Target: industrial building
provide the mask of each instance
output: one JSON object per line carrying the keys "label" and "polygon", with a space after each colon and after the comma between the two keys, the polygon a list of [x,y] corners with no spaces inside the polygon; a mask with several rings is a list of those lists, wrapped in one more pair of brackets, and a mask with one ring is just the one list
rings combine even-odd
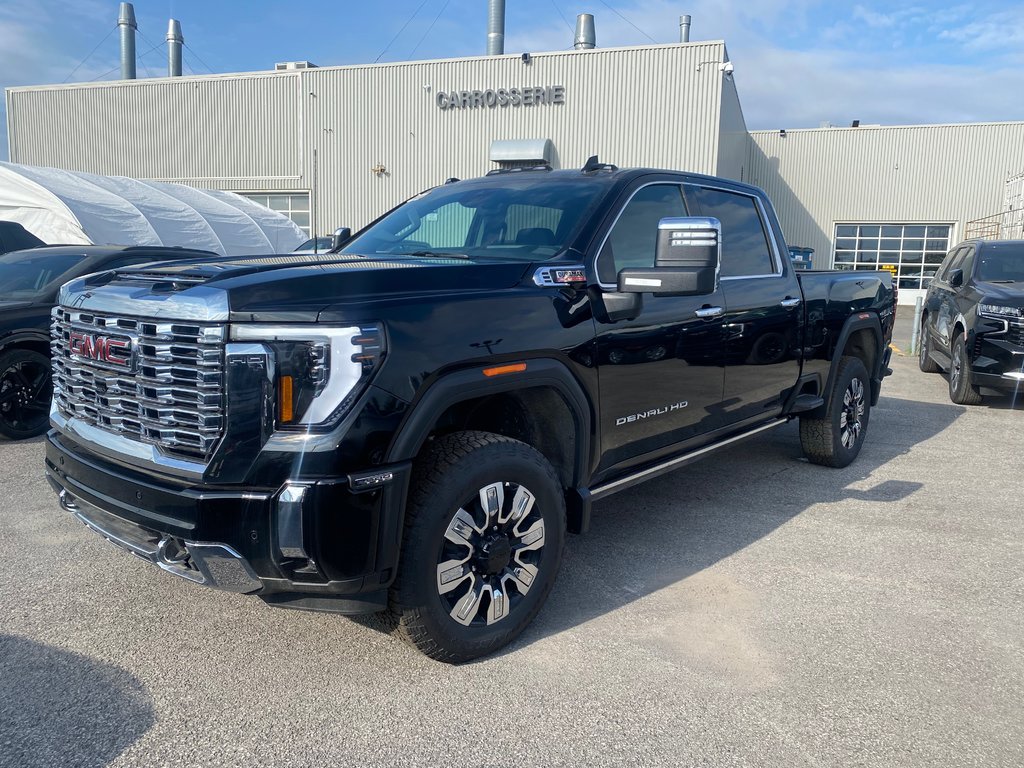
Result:
{"label": "industrial building", "polygon": [[[304,61],[279,65],[271,71],[6,89],[10,161],[239,192],[283,212],[307,232],[324,234],[341,225],[359,227],[402,200],[447,178],[478,176],[497,166],[490,155],[495,142],[528,139],[537,156],[518,159],[561,167],[579,167],[591,154],[616,165],[666,167],[734,178],[764,187],[774,202],[790,245],[813,249],[816,268],[891,268],[898,274],[902,301],[913,301],[951,244],[971,234],[972,222],[1003,212],[1006,181],[1024,171],[1024,123],[891,127],[868,126],[748,132],[725,42],[705,41],[623,48],[593,48],[592,20],[572,50],[354,66],[316,67]],[[172,73],[174,39],[182,34],[172,21]]]}

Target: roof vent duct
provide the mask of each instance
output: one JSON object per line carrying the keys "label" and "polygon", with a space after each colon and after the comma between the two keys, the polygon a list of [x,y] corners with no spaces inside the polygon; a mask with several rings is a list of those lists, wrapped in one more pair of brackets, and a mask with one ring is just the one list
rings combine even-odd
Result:
{"label": "roof vent duct", "polygon": [[679,27],[680,25],[680,42],[687,43],[690,41],[690,34],[691,16],[688,14],[680,16]]}
{"label": "roof vent duct", "polygon": [[275,64],[275,71],[289,71],[305,69],[317,68],[317,65],[309,61],[293,61],[291,62],[279,62]]}
{"label": "roof vent duct", "polygon": [[574,44],[574,48],[578,50],[588,50],[596,47],[596,36],[594,18],[592,14],[584,13],[577,16]]}
{"label": "roof vent duct", "polygon": [[120,28],[121,79],[136,79],[136,41],[135,36],[137,28],[137,24],[132,3],[122,2],[120,6],[119,15],[117,24]]}
{"label": "roof vent duct", "polygon": [[504,54],[505,0],[489,0],[487,47],[487,55],[491,56]]}
{"label": "roof vent duct", "polygon": [[180,77],[182,74],[182,48],[184,41],[179,20],[171,19],[169,21],[166,39],[168,46],[168,77]]}
{"label": "roof vent duct", "polygon": [[520,167],[553,166],[554,162],[554,145],[550,139],[537,139],[495,140],[491,143],[489,156],[491,161],[497,163],[500,168],[507,169]]}

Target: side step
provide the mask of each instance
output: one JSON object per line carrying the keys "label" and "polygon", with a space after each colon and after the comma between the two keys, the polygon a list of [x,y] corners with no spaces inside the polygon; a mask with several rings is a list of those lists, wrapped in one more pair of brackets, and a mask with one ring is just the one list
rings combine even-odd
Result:
{"label": "side step", "polygon": [[717,451],[789,422],[789,418],[781,418],[721,441],[681,455],[626,476],[608,482],[591,489],[589,502],[598,500],[636,485],[644,481],[669,472],[695,462]]}
{"label": "side step", "polygon": [[817,395],[805,394],[797,396],[790,409],[790,413],[797,413],[815,410],[824,405],[824,399]]}

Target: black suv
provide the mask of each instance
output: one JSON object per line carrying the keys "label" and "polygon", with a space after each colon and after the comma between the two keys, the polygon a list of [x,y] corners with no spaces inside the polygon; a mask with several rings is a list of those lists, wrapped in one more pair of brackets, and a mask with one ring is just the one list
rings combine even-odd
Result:
{"label": "black suv", "polygon": [[97,271],[121,268],[159,260],[214,255],[206,251],[169,248],[81,245],[35,247],[0,255],[0,436],[20,440],[46,432],[51,398],[50,373],[50,330],[51,314],[61,283]]}
{"label": "black suv", "polygon": [[982,399],[980,386],[1015,393],[1024,385],[1024,240],[987,241],[969,239],[951,250],[929,286],[921,321],[919,349],[920,370],[930,373],[948,369],[950,398],[957,404],[979,404]]}

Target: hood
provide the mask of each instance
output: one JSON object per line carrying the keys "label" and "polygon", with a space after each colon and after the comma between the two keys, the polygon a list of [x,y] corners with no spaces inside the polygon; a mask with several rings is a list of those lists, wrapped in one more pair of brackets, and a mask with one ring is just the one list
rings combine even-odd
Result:
{"label": "hood", "polygon": [[261,315],[268,313],[302,313],[314,320],[318,312],[328,306],[353,302],[365,302],[403,296],[498,290],[515,286],[531,267],[530,263],[438,258],[392,258],[362,257],[349,254],[291,255],[167,262],[97,274],[67,284],[61,289],[60,304],[107,309],[151,317],[177,317],[182,319],[225,320],[239,312]]}
{"label": "hood", "polygon": [[982,297],[979,303],[998,304],[1005,306],[1024,308],[1024,282],[1003,283],[985,282],[976,282],[976,288]]}

